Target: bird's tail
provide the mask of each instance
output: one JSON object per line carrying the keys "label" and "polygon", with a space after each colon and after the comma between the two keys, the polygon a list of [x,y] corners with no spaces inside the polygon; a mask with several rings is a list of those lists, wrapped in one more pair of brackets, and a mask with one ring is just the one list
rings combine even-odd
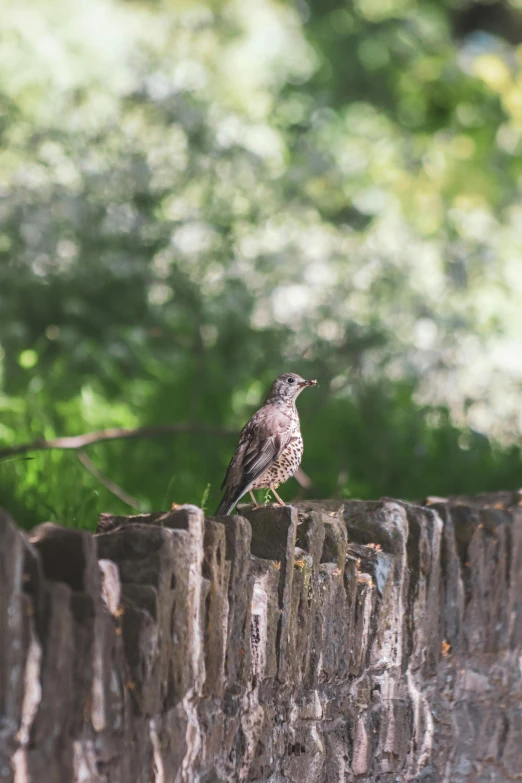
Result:
{"label": "bird's tail", "polygon": [[236,487],[232,487],[226,489],[223,497],[216,510],[215,515],[230,515],[238,501],[245,493]]}

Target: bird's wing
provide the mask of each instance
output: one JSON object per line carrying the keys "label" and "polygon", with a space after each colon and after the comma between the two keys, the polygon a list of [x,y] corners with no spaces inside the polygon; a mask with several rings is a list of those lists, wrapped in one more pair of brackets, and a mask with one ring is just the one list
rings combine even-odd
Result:
{"label": "bird's wing", "polygon": [[254,482],[280,454],[290,440],[292,434],[291,421],[288,415],[273,408],[264,407],[258,410],[242,430],[236,450],[230,462],[224,479],[219,491],[232,486],[243,489]]}
{"label": "bird's wing", "polygon": [[279,414],[275,411],[270,411],[270,414],[255,422],[256,416],[251,421],[253,425],[242,461],[244,484],[249,484],[261,476],[265,471],[278,457],[291,439],[292,430],[288,416]]}

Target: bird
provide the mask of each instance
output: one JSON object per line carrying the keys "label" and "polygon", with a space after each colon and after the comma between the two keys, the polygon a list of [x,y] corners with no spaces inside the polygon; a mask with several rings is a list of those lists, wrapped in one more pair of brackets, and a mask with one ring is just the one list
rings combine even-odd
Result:
{"label": "bird", "polygon": [[288,372],[277,377],[273,383],[264,404],[252,417],[242,429],[237,446],[219,491],[224,491],[223,497],[216,511],[216,515],[230,515],[241,497],[249,492],[255,505],[258,505],[252,490],[264,488],[268,488],[274,493],[279,505],[286,505],[276,492],[277,487],[294,475],[300,464],[303,452],[303,442],[300,429],[300,423],[295,400],[305,388],[318,385],[316,380],[306,380],[296,373]]}

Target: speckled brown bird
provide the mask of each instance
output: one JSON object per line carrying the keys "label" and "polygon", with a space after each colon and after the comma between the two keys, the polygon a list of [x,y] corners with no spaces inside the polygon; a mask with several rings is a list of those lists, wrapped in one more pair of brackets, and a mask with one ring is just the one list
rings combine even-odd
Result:
{"label": "speckled brown bird", "polygon": [[294,475],[300,464],[303,452],[303,442],[300,430],[300,423],[296,405],[296,399],[303,389],[318,384],[315,380],[308,381],[294,373],[286,373],[281,375],[274,381],[263,407],[258,410],[242,430],[236,450],[232,458],[220,490],[226,490],[216,511],[217,515],[230,514],[241,497],[248,492],[257,506],[252,489],[270,488],[281,506],[285,504],[276,492],[277,487]]}

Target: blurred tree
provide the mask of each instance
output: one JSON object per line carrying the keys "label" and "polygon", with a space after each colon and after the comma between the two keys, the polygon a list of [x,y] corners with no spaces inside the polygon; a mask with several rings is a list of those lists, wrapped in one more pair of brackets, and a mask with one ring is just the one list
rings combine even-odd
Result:
{"label": "blurred tree", "polygon": [[[522,49],[513,33],[522,16],[516,2],[497,4],[514,24],[492,25],[470,6],[400,0],[280,3],[270,0],[144,3],[92,0],[86,7],[61,0],[21,1],[14,7],[4,1],[0,39],[0,439],[4,445],[109,427],[186,422],[240,429],[276,374],[290,368],[320,379],[321,386],[301,404],[305,451],[303,466],[313,480],[312,494],[372,497],[387,493],[416,499],[426,493],[466,492],[518,486],[520,471],[521,294]],[[171,500],[200,502],[208,483],[216,489],[236,441],[200,431],[158,439],[99,443],[88,452],[100,471],[148,507],[165,507]],[[69,452],[51,451],[0,463],[0,502],[27,526],[48,517],[67,524],[92,525],[99,510],[125,508]]]}

